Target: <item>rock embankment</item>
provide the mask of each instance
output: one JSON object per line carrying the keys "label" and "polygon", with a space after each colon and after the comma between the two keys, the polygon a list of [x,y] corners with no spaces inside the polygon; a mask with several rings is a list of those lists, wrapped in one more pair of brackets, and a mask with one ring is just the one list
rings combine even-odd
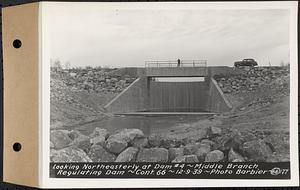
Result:
{"label": "rock embankment", "polygon": [[94,92],[95,93],[106,93],[110,92],[115,93],[119,93],[132,83],[136,78],[136,76],[124,75],[120,76],[113,74],[115,69],[95,68],[89,67],[91,68],[71,69],[67,69],[60,71],[53,70],[51,78],[60,78],[68,86],[74,88],[74,90],[85,91],[90,93]]}
{"label": "rock embankment", "polygon": [[[99,128],[95,128],[94,132],[87,136],[83,135],[79,131],[55,130],[51,131],[51,142],[50,146],[51,152],[50,158],[52,162],[171,162],[175,163],[186,162],[228,162],[261,161],[276,162],[289,160],[287,151],[289,146],[288,140],[281,134],[268,134],[261,138],[250,131],[243,133],[233,130],[223,129],[216,127],[206,127],[206,136],[201,136],[197,139],[190,140],[184,139],[168,139],[160,137],[157,133],[146,137],[142,131],[138,129],[125,129],[117,131],[110,135],[106,129]],[[274,139],[281,139],[279,142]]]}
{"label": "rock embankment", "polygon": [[228,93],[235,94],[240,92],[244,93],[254,91],[260,88],[264,88],[264,87],[277,89],[287,93],[289,92],[289,79],[290,71],[289,67],[256,67],[246,72],[237,72],[237,74],[223,75],[215,75],[214,77],[218,83],[218,84],[224,93]]}
{"label": "rock embankment", "polygon": [[[87,68],[59,69],[51,68],[50,91],[51,89],[50,98],[51,105],[50,126],[52,128],[67,128],[105,117],[103,113],[103,106],[113,99],[116,95],[127,87],[137,78],[132,72],[122,72],[123,76],[118,74],[119,69],[108,69],[97,67],[95,68],[89,67]],[[133,75],[126,75],[126,73],[131,74]]]}

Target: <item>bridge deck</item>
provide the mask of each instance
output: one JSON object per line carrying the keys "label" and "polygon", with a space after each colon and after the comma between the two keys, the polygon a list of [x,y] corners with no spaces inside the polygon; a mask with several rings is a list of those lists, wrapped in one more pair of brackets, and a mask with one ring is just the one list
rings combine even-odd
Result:
{"label": "bridge deck", "polygon": [[203,76],[207,76],[207,68],[205,67],[148,67],[150,68],[146,68],[146,76],[151,77],[192,77]]}

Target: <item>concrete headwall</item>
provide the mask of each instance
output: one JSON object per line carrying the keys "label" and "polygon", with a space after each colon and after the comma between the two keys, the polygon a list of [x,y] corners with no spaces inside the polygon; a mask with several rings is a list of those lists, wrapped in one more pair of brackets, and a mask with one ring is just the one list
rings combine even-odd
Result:
{"label": "concrete headwall", "polygon": [[230,103],[227,99],[222,91],[215,80],[212,78],[210,79],[209,90],[209,94],[208,109],[209,111],[218,113],[223,112],[231,111],[232,107]]}
{"label": "concrete headwall", "polygon": [[125,89],[105,106],[106,111],[113,113],[119,113],[135,111],[145,111],[148,107],[149,103],[147,86],[147,78],[138,78],[129,86]]}
{"label": "concrete headwall", "polygon": [[205,82],[183,82],[179,83],[173,82],[157,82],[151,81],[146,77],[142,77],[137,79],[109,103],[104,107],[108,112],[115,113],[137,112],[142,111],[178,112],[197,112],[206,111],[219,113],[229,111],[233,108],[230,103],[226,98],[216,81],[212,77]]}

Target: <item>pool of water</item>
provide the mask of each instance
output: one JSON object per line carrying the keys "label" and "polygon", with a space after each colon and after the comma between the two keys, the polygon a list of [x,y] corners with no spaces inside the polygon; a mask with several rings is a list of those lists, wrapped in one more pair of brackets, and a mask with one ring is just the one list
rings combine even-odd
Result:
{"label": "pool of water", "polygon": [[143,131],[146,136],[153,133],[158,133],[174,126],[182,124],[197,122],[197,121],[205,119],[209,117],[208,115],[186,115],[180,116],[175,116],[114,116],[109,118],[83,125],[75,128],[85,135],[91,134],[96,127],[103,128],[107,129],[111,134],[115,131],[120,129],[131,128],[135,128],[139,129]]}

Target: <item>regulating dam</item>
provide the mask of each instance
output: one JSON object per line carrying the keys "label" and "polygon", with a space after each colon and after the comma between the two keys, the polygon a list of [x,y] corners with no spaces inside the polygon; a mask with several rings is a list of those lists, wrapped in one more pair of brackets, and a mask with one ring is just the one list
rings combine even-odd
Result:
{"label": "regulating dam", "polygon": [[146,62],[145,68],[138,73],[139,77],[129,86],[105,106],[105,109],[109,112],[117,114],[142,114],[146,112],[155,115],[156,113],[165,114],[174,114],[178,113],[183,114],[212,113],[217,113],[229,111],[232,107],[213,78],[209,69],[206,65],[206,61],[198,60],[193,60],[191,61],[182,61],[178,63],[177,61],[160,61]]}

